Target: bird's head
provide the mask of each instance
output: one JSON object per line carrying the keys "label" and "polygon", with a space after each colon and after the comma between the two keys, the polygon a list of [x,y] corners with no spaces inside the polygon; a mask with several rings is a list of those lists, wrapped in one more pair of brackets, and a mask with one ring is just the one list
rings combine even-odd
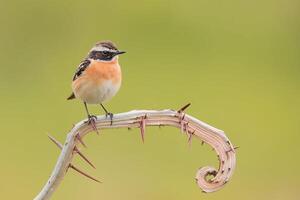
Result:
{"label": "bird's head", "polygon": [[118,55],[125,53],[125,51],[122,51],[118,50],[116,46],[113,42],[109,41],[100,41],[102,42],[98,42],[90,51],[88,55],[88,58],[99,61],[108,62],[113,61],[118,59]]}

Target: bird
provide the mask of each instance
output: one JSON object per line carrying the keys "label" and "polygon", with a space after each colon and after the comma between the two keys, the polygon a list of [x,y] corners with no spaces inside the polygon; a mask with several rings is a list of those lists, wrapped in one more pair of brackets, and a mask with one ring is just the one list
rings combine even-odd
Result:
{"label": "bird", "polygon": [[107,111],[103,104],[108,101],[113,97],[114,97],[119,90],[121,86],[122,78],[121,68],[118,60],[120,55],[125,53],[125,51],[118,50],[116,46],[112,41],[108,40],[104,40],[96,43],[91,49],[88,54],[78,66],[73,77],[71,86],[73,91],[67,100],[78,99],[82,101],[84,105],[88,118],[88,123],[93,123],[96,117],[96,116],[90,114],[87,104],[97,104],[101,106],[105,113],[106,117],[110,116],[111,124],[112,126],[113,114]]}

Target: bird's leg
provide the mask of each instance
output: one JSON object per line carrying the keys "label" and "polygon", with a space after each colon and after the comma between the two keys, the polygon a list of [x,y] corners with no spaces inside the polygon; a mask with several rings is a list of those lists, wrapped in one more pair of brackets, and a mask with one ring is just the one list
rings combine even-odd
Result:
{"label": "bird's leg", "polygon": [[102,103],[100,104],[104,111],[105,111],[106,119],[109,115],[111,122],[111,126],[112,124],[113,120],[112,122],[113,118],[113,113],[108,112],[105,107],[104,107]]}
{"label": "bird's leg", "polygon": [[88,118],[88,122],[87,120],[88,124],[92,124],[90,123],[96,122],[94,121],[98,118],[94,115],[91,115],[88,110],[88,108],[86,102],[84,102],[85,109],[87,113]]}
{"label": "bird's leg", "polygon": [[95,130],[98,135],[99,135],[99,133],[96,127],[95,122],[97,118],[95,115],[90,115],[89,110],[88,112],[88,108],[86,102],[84,102],[84,105],[87,113],[88,119],[88,121],[86,121],[87,123],[92,125],[93,129]]}

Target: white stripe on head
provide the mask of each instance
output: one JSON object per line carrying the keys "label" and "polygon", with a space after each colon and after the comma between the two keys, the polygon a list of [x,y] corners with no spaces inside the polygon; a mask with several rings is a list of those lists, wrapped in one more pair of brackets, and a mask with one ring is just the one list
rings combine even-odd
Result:
{"label": "white stripe on head", "polygon": [[107,48],[107,47],[100,46],[96,46],[94,47],[89,51],[106,51],[113,52],[117,52],[117,50]]}

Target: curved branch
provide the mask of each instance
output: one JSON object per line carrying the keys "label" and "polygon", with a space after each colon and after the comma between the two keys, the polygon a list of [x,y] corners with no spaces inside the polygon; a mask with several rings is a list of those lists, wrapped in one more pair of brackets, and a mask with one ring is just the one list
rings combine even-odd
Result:
{"label": "curved branch", "polygon": [[[54,142],[63,149],[62,150],[54,169],[49,179],[39,194],[35,198],[35,200],[42,200],[49,199],[52,194],[58,186],[67,172],[68,168],[72,168],[85,175],[85,174],[71,164],[74,155],[79,152],[77,146],[79,143],[84,144],[82,138],[89,132],[93,131],[93,127],[97,127],[97,130],[116,128],[141,128],[142,139],[146,126],[171,126],[176,127],[188,135],[188,141],[191,141],[192,137],[196,137],[202,140],[202,143],[207,143],[216,151],[219,161],[219,166],[218,170],[213,167],[207,166],[199,169],[196,174],[196,181],[199,187],[205,192],[213,192],[222,188],[228,181],[232,175],[236,164],[235,149],[224,133],[224,132],[209,125],[187,114],[183,113],[184,108],[178,111],[170,110],[163,110],[159,111],[151,110],[134,110],[129,112],[117,114],[114,115],[113,124],[111,125],[110,119],[106,119],[105,116],[98,116],[92,125],[89,124],[84,121],[78,122],[68,134],[64,145],[60,145],[58,142]],[[208,179],[209,174],[212,178]]]}

